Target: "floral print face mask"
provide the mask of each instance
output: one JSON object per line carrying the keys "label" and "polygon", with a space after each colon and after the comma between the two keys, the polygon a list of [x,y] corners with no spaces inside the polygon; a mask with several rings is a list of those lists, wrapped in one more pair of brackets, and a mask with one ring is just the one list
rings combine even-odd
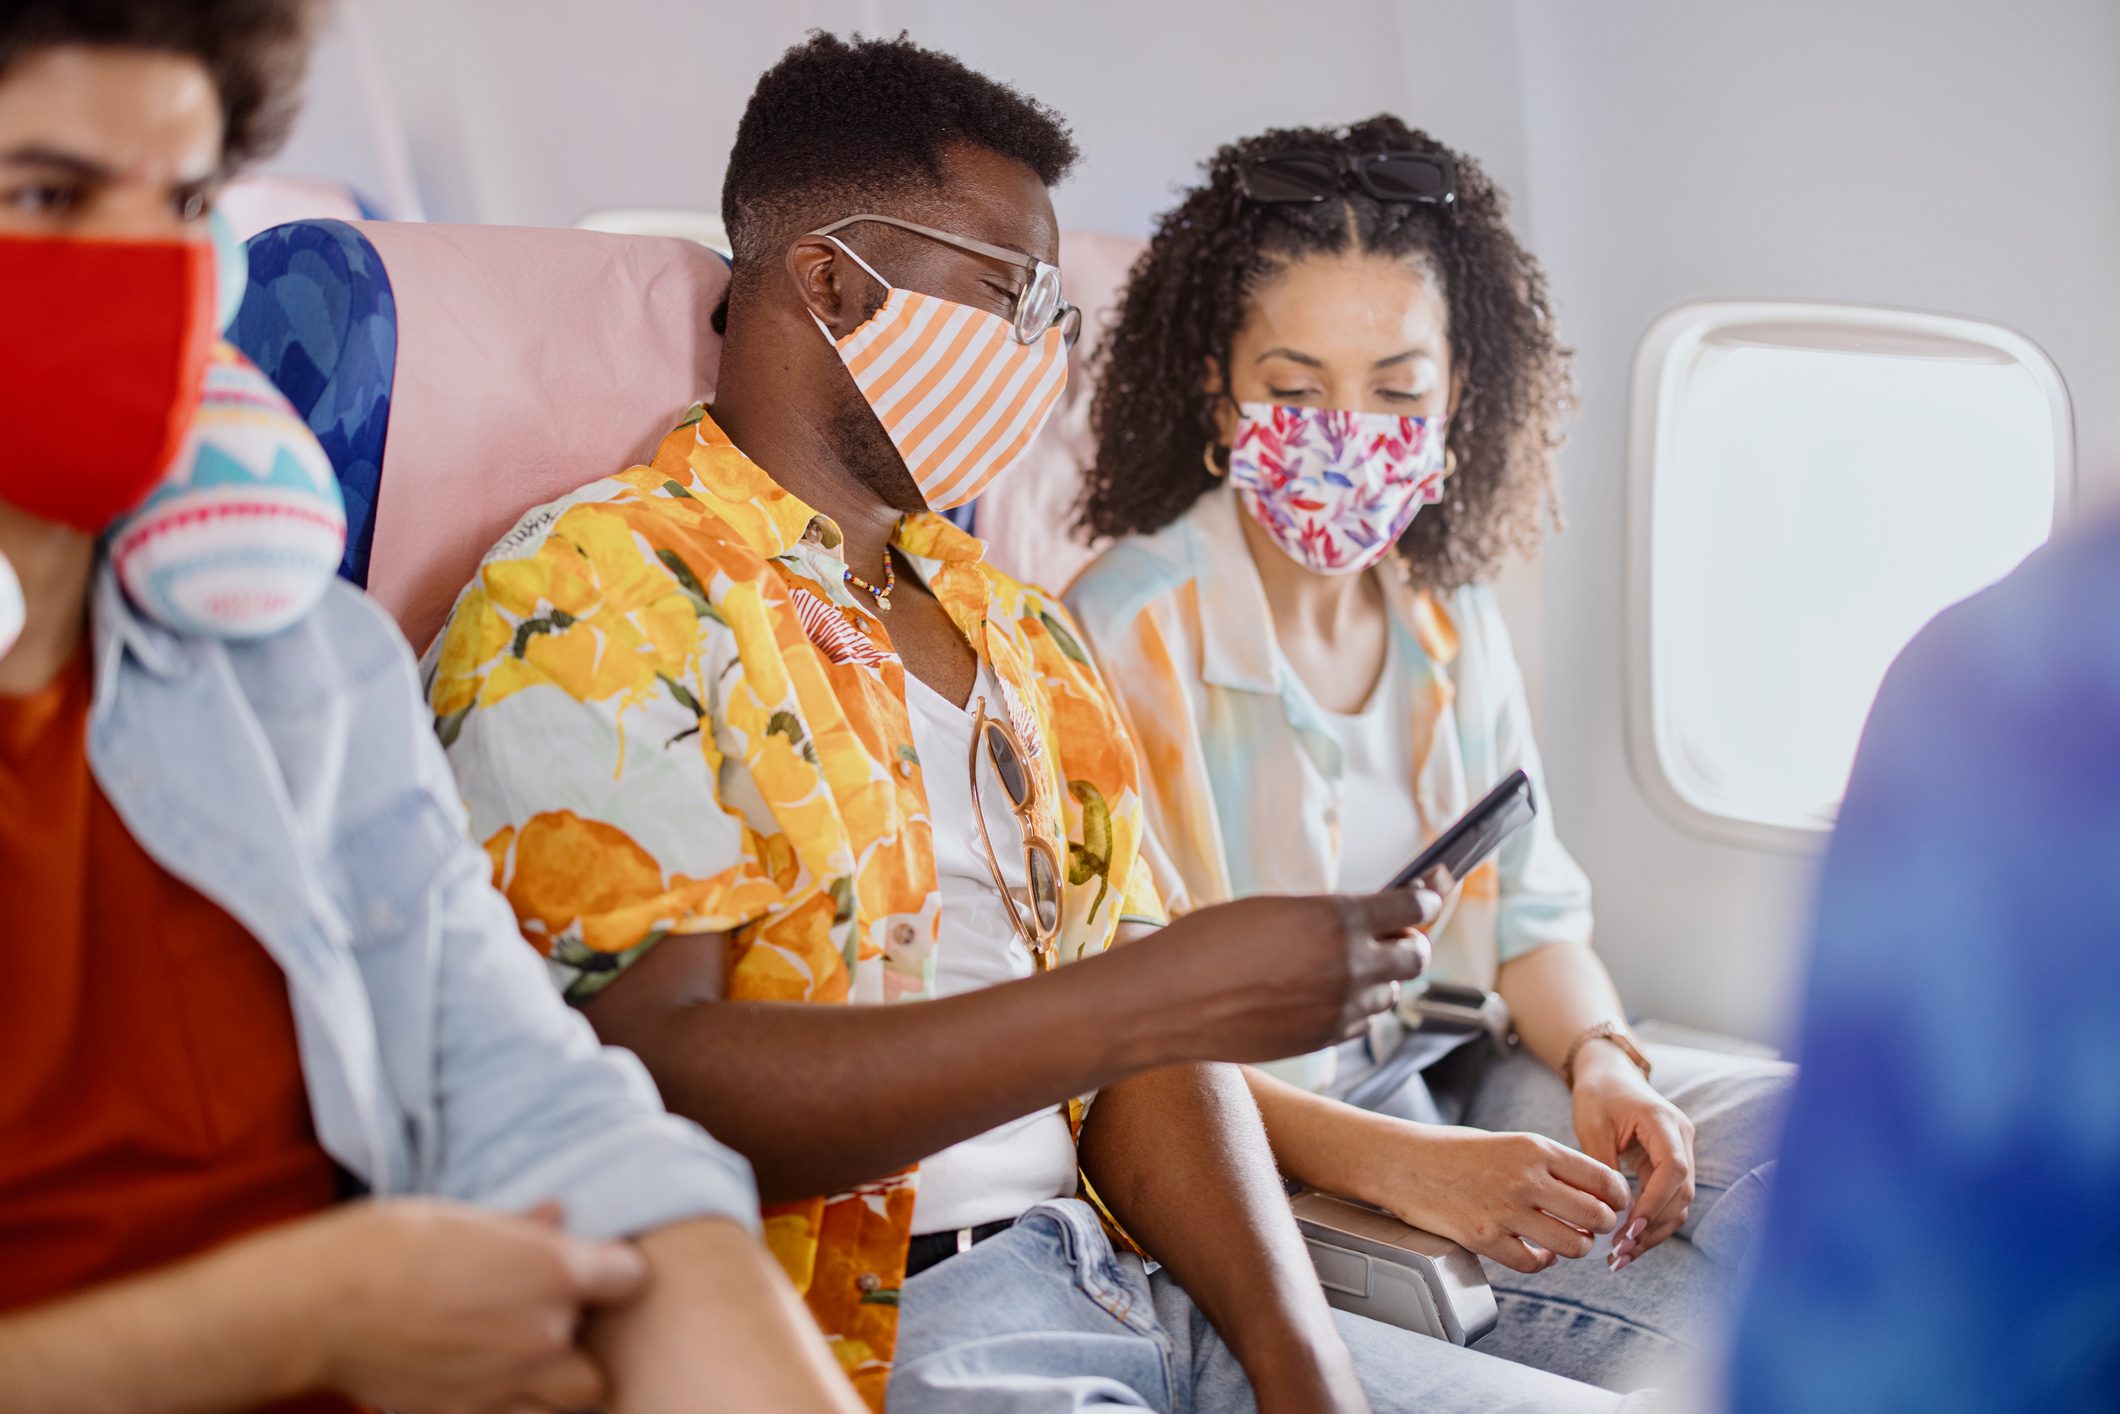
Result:
{"label": "floral print face mask", "polygon": [[1229,479],[1243,507],[1291,558],[1318,574],[1356,573],[1378,563],[1405,531],[1423,505],[1441,502],[1445,467],[1445,419],[1246,402],[1240,405],[1241,421],[1230,458]]}

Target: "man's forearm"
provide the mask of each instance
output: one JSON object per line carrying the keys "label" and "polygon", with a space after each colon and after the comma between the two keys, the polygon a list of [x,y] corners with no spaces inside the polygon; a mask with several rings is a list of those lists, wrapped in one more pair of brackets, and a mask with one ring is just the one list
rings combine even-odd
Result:
{"label": "man's forearm", "polygon": [[605,1040],[631,1048],[647,1063],[669,1108],[696,1121],[752,1162],[766,1202],[838,1192],[885,1175],[988,1130],[1165,1061],[1153,1007],[1105,971],[1122,959],[1113,953],[1048,974],[932,1002],[890,1006],[699,1001],[661,1011],[627,999],[634,981],[610,991],[586,1010]]}
{"label": "man's forearm", "polygon": [[123,1280],[0,1318],[0,1394],[7,1409],[25,1414],[192,1414],[256,1406],[302,1392],[315,1380],[320,1366],[308,1338],[313,1304],[296,1298],[295,1285],[309,1274],[272,1270],[254,1238],[143,1276]]}
{"label": "man's forearm", "polygon": [[1236,1066],[1182,1065],[1152,1071],[1102,1091],[1082,1134],[1081,1157],[1085,1172],[1112,1213],[1190,1295],[1243,1364],[1262,1409],[1357,1410],[1367,1408],[1290,1210],[1256,1107]]}
{"label": "man's forearm", "polygon": [[759,1243],[737,1224],[715,1219],[674,1224],[639,1239],[652,1271],[649,1290],[637,1303],[594,1319],[585,1337],[612,1383],[608,1414],[645,1414],[699,1407],[784,1411],[794,1414],[861,1414],[863,1408],[786,1279]]}

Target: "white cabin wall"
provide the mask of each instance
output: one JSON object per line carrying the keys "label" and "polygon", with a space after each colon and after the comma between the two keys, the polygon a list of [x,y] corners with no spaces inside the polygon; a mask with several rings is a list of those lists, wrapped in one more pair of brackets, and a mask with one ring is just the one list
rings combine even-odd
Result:
{"label": "white cabin wall", "polygon": [[389,60],[431,220],[565,226],[598,207],[646,205],[716,209],[727,152],[746,97],[760,72],[812,27],[846,29],[860,20],[859,0],[766,0],[742,5],[691,0],[359,0]]}
{"label": "white cabin wall", "polygon": [[1631,1004],[1653,1014],[1768,1039],[1779,1033],[1810,903],[1815,860],[1713,844],[1681,831],[1648,804],[1625,755],[1623,540],[1627,402],[1634,345],[1656,315],[1685,300],[1724,296],[1797,297],[1909,306],[1991,319],[2027,333],[2057,361],[2073,392],[2084,489],[2120,493],[2120,171],[2110,157],[2120,118],[2120,8],[2104,0],[1971,3],[1930,0],[1783,0],[1769,7],[1676,0],[1519,0],[1534,247],[1545,257],[1579,361],[1583,407],[1562,464],[1569,530],[1548,557],[1545,743],[1563,832],[1597,884],[1600,944]]}
{"label": "white cabin wall", "polygon": [[365,7],[342,5],[330,12],[331,20],[318,40],[303,89],[301,115],[287,144],[263,165],[267,171],[328,178],[348,185],[395,216],[409,195],[418,210],[391,74],[392,63],[375,41],[375,31]]}
{"label": "white cabin wall", "polygon": [[1046,101],[1069,117],[1086,160],[1055,197],[1065,227],[1141,235],[1220,144],[1271,126],[1336,125],[1390,109],[1484,156],[1507,185],[1521,177],[1524,148],[1513,17],[1508,8],[1477,0],[1310,0],[1297,29],[1279,0],[1228,0],[1212,5],[1124,0],[1078,0],[1062,8],[1025,0],[969,5],[955,0],[872,0],[889,29],[906,28],[920,41],[940,47]]}
{"label": "white cabin wall", "polygon": [[[599,205],[715,206],[734,125],[758,73],[812,28],[892,34],[901,29],[1053,104],[1073,121],[1088,160],[1058,198],[1065,225],[1140,234],[1219,142],[1273,123],[1334,123],[1395,108],[1482,155],[1506,186],[1520,179],[1525,153],[1512,11],[1489,0],[1310,0],[1294,33],[1285,6],[1261,1],[1079,0],[1061,7],[1023,0],[576,0],[349,0],[382,53],[432,219],[565,225]],[[366,138],[345,131],[358,118],[344,74],[347,45],[334,39],[318,57],[311,112],[279,166],[374,182],[377,165]]]}

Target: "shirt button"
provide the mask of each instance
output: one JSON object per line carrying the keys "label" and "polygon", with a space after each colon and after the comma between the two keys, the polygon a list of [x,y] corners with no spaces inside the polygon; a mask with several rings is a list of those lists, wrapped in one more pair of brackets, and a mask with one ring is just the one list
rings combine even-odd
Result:
{"label": "shirt button", "polygon": [[901,948],[909,948],[915,941],[915,931],[910,924],[900,922],[892,928],[890,936],[893,944]]}
{"label": "shirt button", "polygon": [[908,778],[912,775],[913,769],[911,760],[901,758],[898,763],[898,769],[901,776]]}
{"label": "shirt button", "polygon": [[881,1287],[881,1282],[878,1276],[872,1273],[862,1273],[856,1280],[857,1288],[864,1293],[873,1293]]}

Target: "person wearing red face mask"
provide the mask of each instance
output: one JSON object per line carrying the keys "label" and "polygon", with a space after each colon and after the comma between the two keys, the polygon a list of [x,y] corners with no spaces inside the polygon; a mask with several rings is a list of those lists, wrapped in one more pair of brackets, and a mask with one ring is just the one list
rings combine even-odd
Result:
{"label": "person wearing red face mask", "polygon": [[[18,1410],[672,1409],[708,1392],[731,1407],[846,1411],[854,1399],[761,1246],[749,1168],[693,1126],[665,1115],[639,1066],[604,1050],[549,991],[473,845],[421,708],[410,654],[380,611],[324,571],[299,584],[222,578],[184,614],[154,545],[173,543],[193,468],[262,449],[273,469],[321,465],[315,443],[282,406],[257,413],[233,451],[200,407],[270,392],[216,336],[216,278],[207,222],[217,184],[283,128],[318,6],[303,0],[32,0],[0,11],[0,666],[0,907],[14,945],[0,1021],[0,1395]],[[328,540],[337,510],[327,471],[309,492],[257,493],[244,520]],[[275,558],[239,529],[207,560],[256,565]]]}

